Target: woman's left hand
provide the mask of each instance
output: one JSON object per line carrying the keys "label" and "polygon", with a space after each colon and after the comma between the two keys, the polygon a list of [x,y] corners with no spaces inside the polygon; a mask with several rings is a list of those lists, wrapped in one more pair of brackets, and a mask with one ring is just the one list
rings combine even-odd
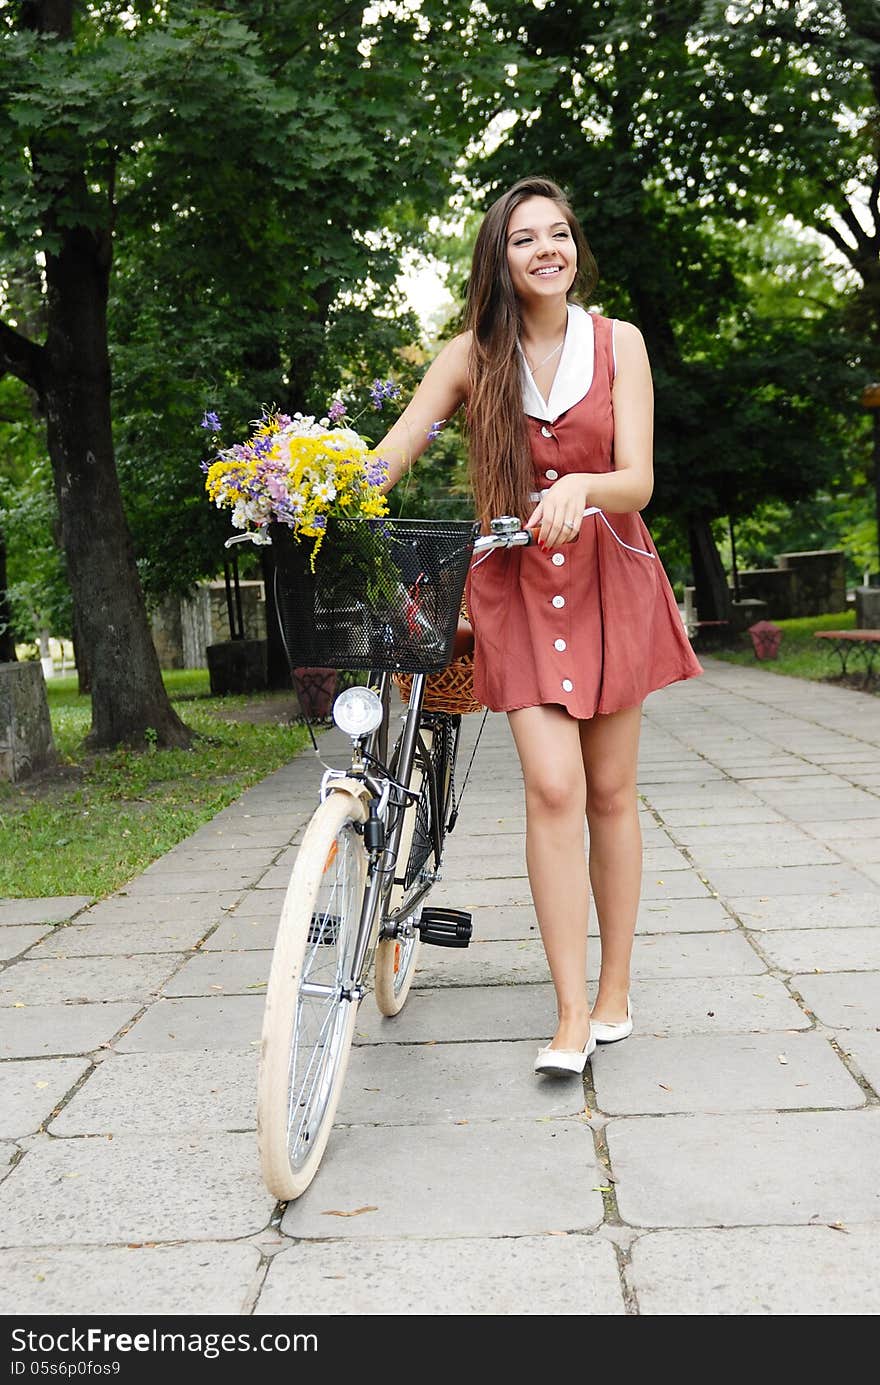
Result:
{"label": "woman's left hand", "polygon": [[588,503],[587,498],[588,478],[582,474],[573,474],[561,478],[543,492],[536,508],[526,523],[525,528],[536,532],[536,542],[543,548],[555,548],[578,539],[584,510]]}

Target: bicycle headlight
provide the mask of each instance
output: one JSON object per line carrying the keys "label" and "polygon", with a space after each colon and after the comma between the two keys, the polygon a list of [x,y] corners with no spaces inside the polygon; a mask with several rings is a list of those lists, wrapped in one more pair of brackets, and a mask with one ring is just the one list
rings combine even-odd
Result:
{"label": "bicycle headlight", "polygon": [[357,684],[345,690],[335,700],[332,711],[333,720],[342,731],[353,739],[367,735],[378,727],[382,720],[383,712],[381,700],[370,688]]}

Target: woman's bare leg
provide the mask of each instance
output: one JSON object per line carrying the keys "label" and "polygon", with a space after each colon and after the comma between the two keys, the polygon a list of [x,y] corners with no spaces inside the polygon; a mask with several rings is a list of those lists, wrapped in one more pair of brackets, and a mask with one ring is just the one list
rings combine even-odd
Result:
{"label": "woman's bare leg", "polygon": [[610,1023],[626,1019],[632,949],[641,888],[642,846],[638,813],[637,770],[641,707],[634,707],[579,723],[587,790],[587,819],[590,833],[589,872],[602,945],[601,970],[597,997],[592,1009],[593,1017]]}
{"label": "woman's bare leg", "polygon": [[526,860],[535,908],[557,998],[559,1024],[551,1046],[574,1050],[584,1049],[589,1033],[589,1009],[586,990],[586,955],[589,891],[584,836],[586,785],[577,722],[558,706],[536,706],[508,713],[524,776],[527,814]]}

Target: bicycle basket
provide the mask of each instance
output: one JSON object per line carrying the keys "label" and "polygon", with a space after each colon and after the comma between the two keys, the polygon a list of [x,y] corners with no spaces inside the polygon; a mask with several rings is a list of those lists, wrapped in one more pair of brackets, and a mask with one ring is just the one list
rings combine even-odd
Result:
{"label": "bicycle basket", "polygon": [[276,573],[275,594],[282,634],[291,666],[312,666],[342,669],[381,669],[431,673],[443,669],[451,658],[462,594],[477,530],[475,523],[382,518],[373,520],[331,519],[315,562],[315,572],[311,570],[312,541],[298,541],[287,526],[272,523],[269,527]]}

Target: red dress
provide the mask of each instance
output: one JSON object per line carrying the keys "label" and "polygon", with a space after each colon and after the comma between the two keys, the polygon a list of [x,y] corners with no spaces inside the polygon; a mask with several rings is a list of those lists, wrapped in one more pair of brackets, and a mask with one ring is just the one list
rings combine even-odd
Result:
{"label": "red dress", "polygon": [[[474,696],[494,711],[509,711],[534,705],[561,704],[574,718],[585,719],[640,704],[649,692],[702,673],[685,632],[671,587],[640,514],[595,514],[585,515],[577,541],[543,553],[538,547],[494,551],[471,567],[466,596],[475,633]],[[554,419],[550,414],[556,387],[547,406],[533,387],[525,400],[542,400],[527,421],[538,493],[559,477],[575,472],[599,473],[613,470],[613,430],[612,387],[615,369],[611,320],[569,307],[569,333],[582,350],[593,350],[591,380],[588,362],[580,377],[590,379],[586,394]],[[569,352],[566,367],[570,397],[572,375],[581,365]]]}

